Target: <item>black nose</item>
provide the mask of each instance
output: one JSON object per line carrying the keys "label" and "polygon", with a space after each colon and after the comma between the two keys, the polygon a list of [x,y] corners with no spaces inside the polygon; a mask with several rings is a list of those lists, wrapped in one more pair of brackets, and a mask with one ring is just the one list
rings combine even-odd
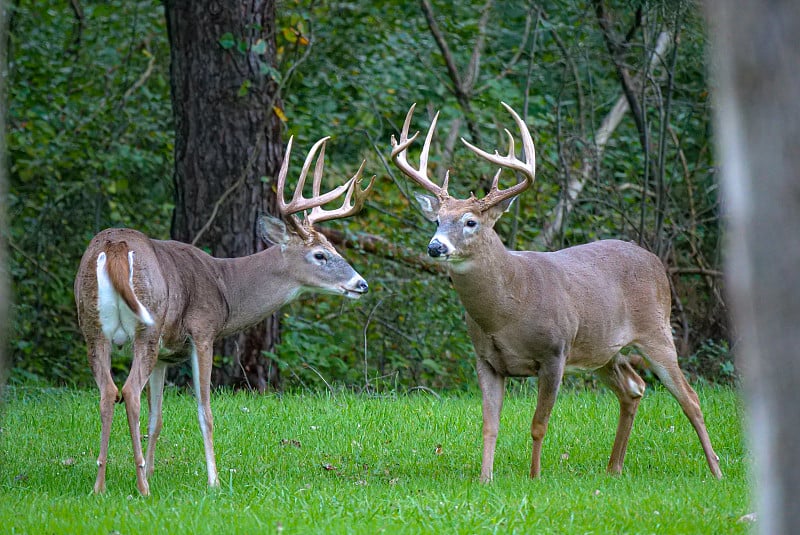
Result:
{"label": "black nose", "polygon": [[360,292],[365,293],[369,290],[369,288],[368,283],[364,280],[362,280],[357,283],[357,288]]}
{"label": "black nose", "polygon": [[434,257],[438,257],[442,255],[447,253],[447,246],[443,244],[437,240],[434,240],[429,243],[428,252],[429,256]]}

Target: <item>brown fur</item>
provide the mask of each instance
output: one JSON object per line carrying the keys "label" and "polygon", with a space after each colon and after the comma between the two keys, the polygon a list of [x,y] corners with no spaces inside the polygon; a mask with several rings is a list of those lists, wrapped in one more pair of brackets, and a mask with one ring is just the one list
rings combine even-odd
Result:
{"label": "brown fur", "polygon": [[139,307],[135,296],[129,282],[129,278],[130,268],[128,258],[128,247],[126,241],[112,242],[108,241],[104,248],[107,257],[106,268],[113,287],[120,296],[131,311],[137,314]]}

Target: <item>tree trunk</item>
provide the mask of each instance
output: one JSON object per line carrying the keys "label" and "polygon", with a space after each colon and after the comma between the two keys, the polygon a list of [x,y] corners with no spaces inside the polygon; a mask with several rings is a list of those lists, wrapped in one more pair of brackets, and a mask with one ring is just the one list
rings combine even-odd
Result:
{"label": "tree trunk", "polygon": [[800,404],[798,399],[800,330],[800,277],[796,274],[800,260],[800,184],[798,177],[800,154],[796,143],[800,135],[800,102],[796,96],[800,80],[800,58],[795,41],[800,30],[800,4],[795,0],[776,0],[767,5],[756,0],[716,1],[708,3],[708,18],[712,31],[716,81],[716,119],[726,211],[731,220],[727,234],[728,278],[737,330],[741,340],[735,352],[741,364],[748,404],[749,444],[753,449],[756,479],[757,533],[788,534],[800,532],[800,511],[796,502],[800,489],[800,465],[796,462],[800,451]]}
{"label": "tree trunk", "polygon": [[[9,298],[7,262],[5,238],[5,232],[0,232],[0,404],[2,404],[4,386],[6,379],[6,363],[7,337],[10,333],[9,320]],[[6,115],[5,106],[0,106],[0,228],[8,230],[8,223],[5,205],[7,201],[6,180],[6,163],[5,158],[6,148],[5,135]],[[5,74],[7,66],[7,56],[6,43],[8,43],[7,11],[4,9],[0,11],[0,68]],[[6,74],[0,78],[0,95],[6,95]]]}
{"label": "tree trunk", "polygon": [[[175,240],[192,243],[218,257],[236,257],[252,254],[263,248],[255,232],[258,213],[275,213],[275,197],[271,185],[282,156],[279,119],[273,113],[279,86],[265,74],[275,67],[275,0],[252,0],[248,2],[220,2],[216,0],[165,0],[165,11],[171,48],[170,76],[175,125],[175,206],[171,234]],[[278,369],[263,357],[263,351],[273,351],[279,337],[279,316],[275,314],[256,327],[218,343],[214,353],[223,357],[214,370],[214,384],[246,386],[262,391],[280,384]]]}

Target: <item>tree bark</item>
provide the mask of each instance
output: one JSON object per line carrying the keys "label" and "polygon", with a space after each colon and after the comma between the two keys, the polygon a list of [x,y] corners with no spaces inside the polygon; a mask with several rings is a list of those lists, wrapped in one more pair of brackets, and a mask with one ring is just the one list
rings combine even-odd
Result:
{"label": "tree bark", "polygon": [[742,368],[748,407],[749,443],[753,450],[756,479],[757,532],[767,534],[800,533],[800,510],[795,502],[800,491],[800,436],[799,359],[797,353],[800,346],[800,282],[796,272],[800,263],[800,182],[797,177],[800,161],[797,141],[800,136],[800,102],[796,96],[800,80],[800,61],[795,40],[800,32],[800,5],[794,0],[776,0],[765,4],[757,0],[714,1],[708,3],[708,19],[712,29],[716,96],[716,128],[721,156],[722,183],[730,224],[728,234],[728,287],[731,293],[735,324],[741,340],[735,351]]}
{"label": "tree bark", "polygon": [[[173,239],[195,244],[218,257],[236,257],[252,254],[263,248],[255,232],[258,213],[276,213],[272,183],[282,156],[279,120],[273,112],[279,87],[265,72],[276,63],[275,0],[258,0],[246,2],[220,2],[216,0],[164,0],[171,51],[170,77],[176,134],[174,183],[176,204],[172,224]],[[279,369],[263,358],[263,351],[273,351],[279,337],[279,316],[275,314],[251,330],[218,343],[214,353],[223,357],[222,364],[215,367],[214,384],[246,386],[262,391],[280,385]]]}

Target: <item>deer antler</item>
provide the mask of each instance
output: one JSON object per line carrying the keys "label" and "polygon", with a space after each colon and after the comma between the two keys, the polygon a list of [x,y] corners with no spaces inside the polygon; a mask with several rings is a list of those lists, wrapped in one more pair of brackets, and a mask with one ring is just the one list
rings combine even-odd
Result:
{"label": "deer antler", "polygon": [[498,181],[502,169],[499,169],[495,175],[489,192],[484,198],[480,199],[481,209],[484,210],[496,205],[506,199],[516,196],[531,186],[535,178],[535,150],[533,140],[526,124],[514,110],[502,101],[502,106],[512,115],[520,131],[524,150],[525,162],[515,157],[515,141],[509,130],[504,129],[509,139],[509,147],[507,156],[501,156],[496,150],[494,154],[488,153],[461,138],[462,142],[471,150],[480,157],[492,163],[521,172],[526,178],[521,182],[504,190],[499,190]]}
{"label": "deer antler", "polygon": [[[503,168],[509,168],[522,173],[525,179],[521,182],[504,190],[499,189],[498,182],[502,168],[495,175],[489,193],[479,201],[481,210],[485,210],[509,198],[517,195],[530,187],[535,177],[535,151],[533,141],[526,124],[514,110],[505,103],[501,104],[511,113],[521,133],[525,157],[525,161],[515,158],[515,143],[512,134],[506,129],[509,140],[509,147],[507,156],[502,156],[497,152],[490,154],[474,146],[462,138],[462,142],[471,150],[482,158]],[[431,123],[420,156],[419,168],[412,167],[407,158],[407,149],[419,135],[419,131],[409,138],[408,134],[410,123],[416,104],[413,104],[408,112],[398,141],[392,136],[392,159],[399,169],[419,185],[442,199],[449,197],[447,190],[449,179],[449,171],[445,175],[443,185],[439,187],[427,177],[427,163],[432,137],[438,118],[438,111]]]}
{"label": "deer antler", "polygon": [[445,176],[443,184],[441,188],[427,177],[427,163],[431,141],[439,115],[437,112],[429,128],[420,157],[419,168],[414,168],[407,160],[407,149],[414,141],[420,132],[417,132],[409,138],[408,133],[411,120],[416,104],[412,105],[405,119],[399,142],[392,135],[391,140],[392,150],[391,157],[398,168],[420,186],[436,195],[442,199],[448,197],[449,170]]}
{"label": "deer antler", "polygon": [[[322,138],[313,145],[307,156],[301,171],[294,193],[290,202],[286,203],[284,197],[284,190],[293,140],[293,135],[288,142],[285,156],[278,176],[277,191],[277,198],[279,211],[284,217],[288,217],[300,234],[305,238],[309,237],[308,230],[314,223],[347,217],[356,213],[361,209],[374,184],[374,175],[365,189],[360,188],[361,176],[366,162],[363,161],[357,172],[347,182],[324,194],[320,194],[320,190],[324,164],[325,145],[329,137]],[[314,170],[312,185],[312,198],[305,198],[302,193],[307,175],[318,149],[319,153]],[[341,207],[335,210],[323,210],[322,206],[340,197],[344,193],[345,197]],[[305,217],[305,223],[301,222],[294,214],[311,208],[311,213]]]}

